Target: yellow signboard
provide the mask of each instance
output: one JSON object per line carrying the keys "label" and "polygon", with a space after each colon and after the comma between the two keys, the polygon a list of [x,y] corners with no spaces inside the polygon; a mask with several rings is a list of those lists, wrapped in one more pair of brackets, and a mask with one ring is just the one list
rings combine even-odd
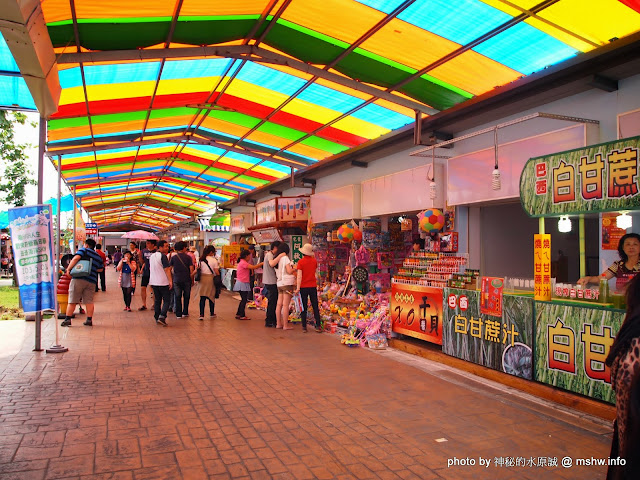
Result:
{"label": "yellow signboard", "polygon": [[535,300],[551,300],[551,295],[551,234],[534,234],[534,290]]}

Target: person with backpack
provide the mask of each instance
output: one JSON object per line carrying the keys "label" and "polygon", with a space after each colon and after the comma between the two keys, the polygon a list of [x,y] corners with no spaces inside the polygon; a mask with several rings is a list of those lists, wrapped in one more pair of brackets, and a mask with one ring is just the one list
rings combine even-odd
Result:
{"label": "person with backpack", "polygon": [[204,321],[204,311],[208,299],[211,319],[216,318],[215,309],[215,300],[219,295],[217,291],[215,279],[220,277],[220,272],[219,264],[215,256],[215,246],[209,245],[204,248],[199,265],[196,279],[199,283],[199,292],[200,296],[199,305],[199,320]]}
{"label": "person with backpack", "polygon": [[188,311],[190,301],[191,287],[195,268],[192,262],[191,256],[187,254],[187,243],[183,241],[177,241],[174,247],[175,252],[170,260],[170,264],[173,269],[174,288],[175,298],[175,314],[178,319],[190,316]]}
{"label": "person with backpack", "polygon": [[[96,245],[96,241],[90,238],[85,240],[85,245],[77,251],[67,267],[66,273],[71,275],[72,279],[70,283],[68,304],[64,320],[60,325],[66,327],[71,326],[71,318],[73,315],[77,304],[81,301],[86,305],[87,318],[83,325],[88,326],[92,326],[92,319],[94,311],[94,304],[93,300],[98,282],[98,275],[104,268],[102,257],[94,250]],[[86,270],[86,275],[82,277],[75,276],[72,272],[74,268],[81,261],[88,261],[90,268]]]}

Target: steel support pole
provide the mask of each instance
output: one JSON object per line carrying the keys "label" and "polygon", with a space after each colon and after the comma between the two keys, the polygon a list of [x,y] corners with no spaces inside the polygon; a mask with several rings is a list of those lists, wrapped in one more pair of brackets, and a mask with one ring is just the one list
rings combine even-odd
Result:
{"label": "steel support pole", "polygon": [[[43,204],[44,165],[44,161],[46,137],[46,122],[45,118],[41,116],[39,120],[39,134],[38,157],[38,171],[37,173],[38,177],[37,204],[39,205]],[[42,351],[41,342],[42,312],[36,312],[35,317],[35,342],[34,351]]]}
{"label": "steel support pole", "polygon": [[579,215],[579,254],[580,252],[579,261],[579,277],[582,278],[586,276],[586,258],[585,235],[585,224],[584,215]]}
{"label": "steel support pole", "polygon": [[56,294],[54,319],[55,323],[55,344],[46,350],[47,353],[63,353],[69,350],[68,348],[61,346],[59,342],[59,334],[58,315],[57,315],[59,306],[57,298],[57,289],[59,279],[60,263],[60,244],[61,234],[60,230],[61,226],[61,184],[62,180],[61,167],[62,160],[60,156],[58,158],[58,182],[57,201],[58,209],[56,223],[57,225],[55,262],[55,284],[54,286]]}
{"label": "steel support pole", "polygon": [[76,187],[75,184],[72,188],[73,211],[73,222],[72,231],[73,245],[69,248],[71,248],[71,254],[75,254],[76,238],[76,221],[77,221],[76,217],[77,213],[76,196]]}

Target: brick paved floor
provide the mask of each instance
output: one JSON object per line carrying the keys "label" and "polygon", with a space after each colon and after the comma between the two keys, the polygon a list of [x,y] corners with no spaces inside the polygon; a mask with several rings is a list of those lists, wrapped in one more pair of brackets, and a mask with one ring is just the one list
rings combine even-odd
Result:
{"label": "brick paved floor", "polygon": [[[169,318],[169,328],[157,327],[150,312],[122,312],[122,300],[110,270],[108,292],[98,293],[93,328],[82,326],[83,315],[75,319],[72,327],[63,330],[62,342],[70,351],[59,355],[33,351],[33,324],[20,321],[0,322],[0,479],[111,479],[115,480],[228,478],[247,479],[602,479],[605,467],[447,467],[448,458],[543,457],[606,457],[609,450],[609,430],[585,417],[575,417],[544,405],[538,405],[418,358],[392,352],[382,354],[341,346],[336,336],[301,332],[299,326],[288,332],[263,328],[264,313],[250,310],[251,322],[234,320],[236,301],[225,293],[217,305],[218,319],[199,322],[194,301],[188,319]],[[53,344],[54,322],[44,322],[43,347]]]}

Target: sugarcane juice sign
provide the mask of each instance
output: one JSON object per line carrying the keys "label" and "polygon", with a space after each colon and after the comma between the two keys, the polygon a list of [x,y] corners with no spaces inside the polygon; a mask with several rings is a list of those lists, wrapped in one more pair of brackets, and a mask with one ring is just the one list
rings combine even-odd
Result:
{"label": "sugarcane juice sign", "polygon": [[424,286],[413,285],[393,284],[391,293],[390,306],[392,322],[392,331],[398,333],[442,345],[442,289]]}
{"label": "sugarcane juice sign", "polygon": [[605,211],[631,210],[640,208],[640,198],[638,186],[638,150],[640,146],[639,136],[529,159],[522,172],[520,180],[520,196],[522,205],[527,214],[532,217],[537,217]]}
{"label": "sugarcane juice sign", "polygon": [[624,318],[624,313],[604,309],[580,307],[554,303],[536,302],[536,357],[535,368],[538,381],[611,403],[615,403],[615,394],[611,387],[611,371],[604,363],[611,346]]}
{"label": "sugarcane juice sign", "polygon": [[551,234],[534,234],[534,296],[535,300],[551,300],[551,281],[550,277],[551,267]]}
{"label": "sugarcane juice sign", "polygon": [[36,205],[9,209],[9,225],[11,233],[14,261],[19,283],[19,290],[24,312],[29,313],[41,312],[45,310],[55,310],[55,285],[52,249],[52,238],[51,205]]}
{"label": "sugarcane juice sign", "polygon": [[481,291],[456,289],[446,287],[443,291],[444,302],[443,309],[443,352],[455,357],[523,378],[532,379],[533,371],[533,337],[533,300],[530,298],[508,295],[503,296],[501,316],[484,315],[481,310]]}

